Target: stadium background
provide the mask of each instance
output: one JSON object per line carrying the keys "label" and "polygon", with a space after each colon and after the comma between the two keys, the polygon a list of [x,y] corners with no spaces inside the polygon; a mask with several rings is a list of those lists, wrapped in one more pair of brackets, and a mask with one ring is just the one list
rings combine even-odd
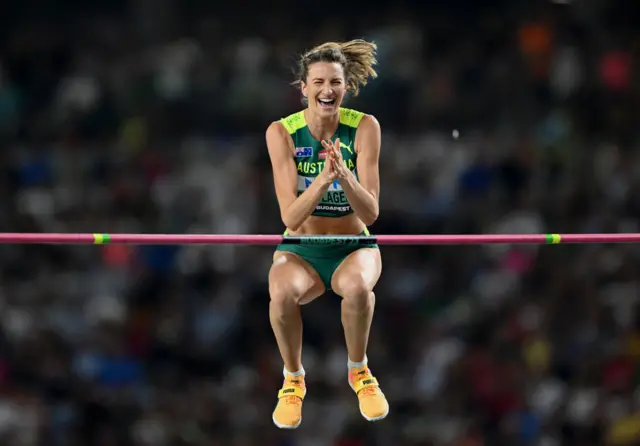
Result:
{"label": "stadium background", "polygon": [[[379,43],[380,77],[347,105],[378,116],[383,128],[381,217],[371,229],[377,233],[639,232],[640,174],[638,128],[640,3],[632,0],[575,0],[568,4],[538,1],[474,0],[319,3],[261,2],[27,0],[3,3],[0,26],[0,232],[278,233],[282,232],[263,135],[268,123],[300,108],[298,93],[288,86],[296,54],[324,41],[363,37]],[[638,249],[636,245],[537,247],[383,247],[384,272],[380,283],[369,357],[393,408],[388,420],[373,426],[362,420],[346,380],[346,359],[336,297],[331,295],[305,308],[305,365],[310,389],[300,430],[281,433],[270,421],[283,370],[268,323],[267,273],[272,250],[264,247],[99,247],[0,246],[0,443],[4,446],[371,446],[580,446],[640,444]]]}

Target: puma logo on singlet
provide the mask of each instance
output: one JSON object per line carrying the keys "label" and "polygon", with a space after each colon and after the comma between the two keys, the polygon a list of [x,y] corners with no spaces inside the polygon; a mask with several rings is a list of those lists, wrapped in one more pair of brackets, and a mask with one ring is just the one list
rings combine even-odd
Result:
{"label": "puma logo on singlet", "polygon": [[345,143],[341,142],[339,144],[341,148],[344,148],[348,150],[349,152],[349,153],[353,154],[353,152],[350,145],[346,145]]}

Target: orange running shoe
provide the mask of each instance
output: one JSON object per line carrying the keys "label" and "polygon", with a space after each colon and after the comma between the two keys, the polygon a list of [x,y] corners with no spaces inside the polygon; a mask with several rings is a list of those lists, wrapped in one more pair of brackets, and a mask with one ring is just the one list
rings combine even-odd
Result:
{"label": "orange running shoe", "polygon": [[306,387],[304,381],[304,376],[295,376],[286,375],[283,386],[278,394],[278,402],[272,416],[272,420],[277,427],[283,429],[296,429],[301,425],[302,419],[302,410],[303,400],[306,394]]}
{"label": "orange running shoe", "polygon": [[349,370],[349,383],[351,387],[356,393],[358,397],[360,411],[363,417],[368,421],[378,421],[383,419],[389,414],[389,405],[387,400],[380,388],[377,379],[373,377],[368,367],[365,366],[361,368],[353,368]]}

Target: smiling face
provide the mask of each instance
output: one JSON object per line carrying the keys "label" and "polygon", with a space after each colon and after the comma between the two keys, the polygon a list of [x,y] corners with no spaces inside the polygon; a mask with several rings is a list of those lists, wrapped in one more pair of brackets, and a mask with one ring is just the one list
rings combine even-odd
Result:
{"label": "smiling face", "polygon": [[302,93],[307,98],[309,107],[312,112],[322,117],[326,117],[331,116],[338,112],[340,106],[346,93],[346,86],[344,70],[341,64],[329,62],[317,62],[309,65],[306,81],[302,83]]}

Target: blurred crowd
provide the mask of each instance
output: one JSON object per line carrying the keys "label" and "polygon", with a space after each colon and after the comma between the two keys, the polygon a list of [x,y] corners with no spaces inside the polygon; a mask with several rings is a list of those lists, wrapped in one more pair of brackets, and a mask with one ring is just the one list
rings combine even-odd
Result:
{"label": "blurred crowd", "polygon": [[[297,54],[320,42],[362,37],[379,43],[379,77],[345,105],[376,115],[383,126],[381,218],[371,229],[376,233],[447,233],[640,232],[640,156],[637,120],[640,92],[640,4],[632,0],[587,0],[535,2],[450,0],[394,2],[364,11],[358,3],[305,9],[278,0],[268,4],[157,0],[94,2],[25,0],[7,6],[0,19],[0,232],[278,233],[282,231],[264,139],[266,125],[301,108],[299,93],[289,86]],[[300,430],[282,433],[270,423],[283,369],[268,322],[267,274],[273,250],[265,246],[47,246],[1,245],[0,250],[0,444],[6,446],[618,446],[640,444],[640,341],[638,248],[634,245],[382,247],[384,271],[377,290],[377,308],[368,357],[392,405],[387,420],[371,426],[362,419],[346,379],[346,358],[337,297],[331,294],[305,308],[305,364],[309,389]]]}

